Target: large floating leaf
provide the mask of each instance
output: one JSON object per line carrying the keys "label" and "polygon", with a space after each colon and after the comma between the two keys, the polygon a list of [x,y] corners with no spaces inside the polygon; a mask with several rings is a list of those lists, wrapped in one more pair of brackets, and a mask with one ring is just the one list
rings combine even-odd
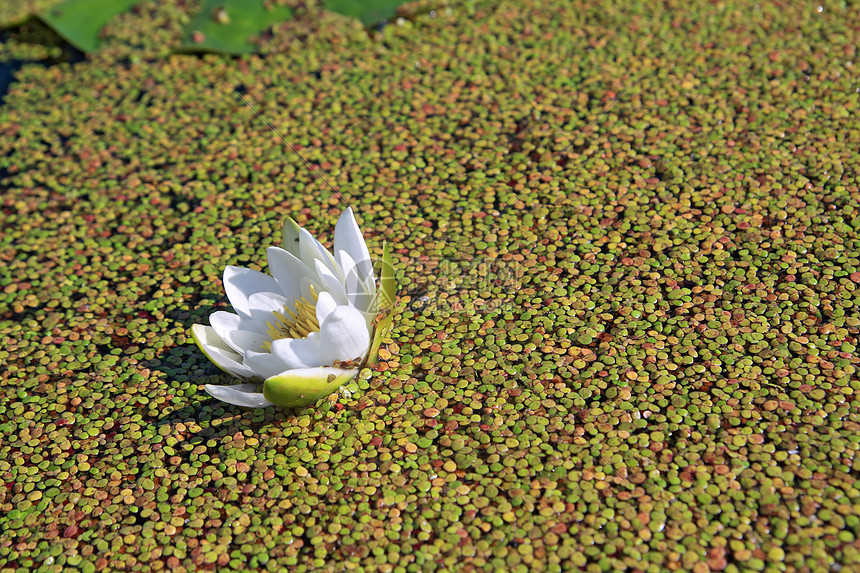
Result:
{"label": "large floating leaf", "polygon": [[250,40],[266,31],[275,23],[290,19],[292,15],[292,9],[259,0],[204,0],[202,10],[192,21],[187,28],[187,34],[182,47],[184,51],[201,51],[234,54],[253,53],[257,47]]}
{"label": "large floating leaf", "polygon": [[358,18],[363,24],[368,25],[376,23],[396,15],[396,7],[403,3],[403,0],[324,0],[323,4],[327,10],[344,15]]}
{"label": "large floating leaf", "polygon": [[42,20],[72,45],[84,52],[92,52],[99,46],[99,32],[111,18],[129,9],[142,0],[67,0],[49,8],[37,16]]}

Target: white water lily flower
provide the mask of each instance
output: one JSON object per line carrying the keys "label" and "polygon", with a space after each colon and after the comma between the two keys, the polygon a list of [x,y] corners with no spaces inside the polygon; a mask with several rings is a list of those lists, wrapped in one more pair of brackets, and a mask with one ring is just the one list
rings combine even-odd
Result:
{"label": "white water lily flower", "polygon": [[247,383],[231,386],[205,385],[205,390],[215,398],[238,406],[261,407],[272,405],[291,407],[307,405],[330,393],[357,375],[359,366],[374,360],[384,331],[390,324],[390,316],[379,316],[394,300],[394,283],[388,252],[384,245],[381,288],[378,292],[369,251],[351,210],[347,207],[335,225],[333,254],[290,218],[285,224],[282,247],[269,247],[267,254],[271,276],[250,269],[227,266],[223,276],[224,288],[236,314],[218,310],[210,316],[210,326],[194,324],[191,335],[205,355],[222,370]]}

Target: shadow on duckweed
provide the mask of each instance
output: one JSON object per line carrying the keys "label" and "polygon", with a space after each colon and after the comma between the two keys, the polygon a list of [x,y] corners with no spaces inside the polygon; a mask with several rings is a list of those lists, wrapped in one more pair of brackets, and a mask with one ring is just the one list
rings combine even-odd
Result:
{"label": "shadow on duckweed", "polygon": [[7,43],[11,40],[45,47],[51,51],[52,55],[43,59],[18,59],[0,60],[0,105],[4,104],[6,96],[16,80],[16,74],[23,66],[33,64],[44,67],[50,67],[62,63],[74,64],[86,60],[86,55],[69,43],[43,23],[36,19],[32,19],[20,24],[0,30],[0,44]]}
{"label": "shadow on duckweed", "polygon": [[[164,374],[169,382],[188,383],[195,391],[194,393],[199,399],[177,409],[169,409],[161,413],[153,423],[157,427],[190,421],[207,422],[215,422],[226,419],[231,419],[232,423],[222,431],[207,437],[214,438],[238,431],[249,429],[255,432],[271,420],[271,416],[267,417],[264,409],[249,409],[236,407],[222,402],[208,395],[203,389],[204,384],[228,385],[238,383],[238,381],[222,371],[205,357],[191,340],[186,344],[173,347],[157,358],[142,362],[141,366]],[[215,300],[215,304],[198,305],[193,311],[175,310],[167,313],[167,318],[182,325],[184,330],[190,331],[194,324],[208,323],[208,316],[216,311],[225,309],[226,297],[209,293],[201,293],[201,300]],[[301,415],[307,408],[288,410],[291,415]],[[212,415],[223,409],[224,414],[220,416]]]}

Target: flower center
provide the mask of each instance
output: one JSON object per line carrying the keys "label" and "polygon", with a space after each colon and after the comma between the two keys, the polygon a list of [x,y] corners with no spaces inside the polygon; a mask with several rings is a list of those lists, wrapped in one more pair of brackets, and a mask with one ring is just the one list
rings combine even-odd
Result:
{"label": "flower center", "polygon": [[[302,297],[294,301],[292,310],[288,305],[284,305],[282,311],[273,311],[273,321],[267,321],[269,335],[275,340],[285,338],[304,338],[313,332],[319,332],[320,328],[316,317],[315,306],[318,296],[311,286],[311,292],[314,300],[313,304]],[[263,345],[267,351],[271,352],[271,340],[263,343]]]}

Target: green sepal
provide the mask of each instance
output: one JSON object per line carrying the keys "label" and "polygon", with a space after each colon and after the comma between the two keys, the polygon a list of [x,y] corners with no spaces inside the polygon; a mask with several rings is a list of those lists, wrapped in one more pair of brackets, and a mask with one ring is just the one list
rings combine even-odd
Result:
{"label": "green sepal", "polygon": [[390,311],[394,305],[396,290],[396,283],[390,248],[387,243],[383,242],[383,250],[380,288],[382,295],[380,310],[385,311]]}
{"label": "green sepal", "polygon": [[388,333],[392,324],[393,318],[393,313],[390,312],[381,318],[374,328],[373,337],[366,362],[366,366],[372,366],[378,362],[378,353],[383,339]]}
{"label": "green sepal", "polygon": [[396,289],[396,283],[390,250],[388,243],[383,243],[383,253],[380,274],[380,288],[377,294],[377,300],[374,306],[379,316],[375,325],[371,344],[365,364],[371,366],[378,362],[378,352],[383,339],[389,332],[393,319],[393,311]]}
{"label": "green sepal", "polygon": [[287,408],[295,408],[308,406],[329,395],[359,374],[357,369],[349,370],[327,367],[318,367],[290,370],[278,375],[266,379],[263,385],[263,394],[265,398],[274,404]]}

